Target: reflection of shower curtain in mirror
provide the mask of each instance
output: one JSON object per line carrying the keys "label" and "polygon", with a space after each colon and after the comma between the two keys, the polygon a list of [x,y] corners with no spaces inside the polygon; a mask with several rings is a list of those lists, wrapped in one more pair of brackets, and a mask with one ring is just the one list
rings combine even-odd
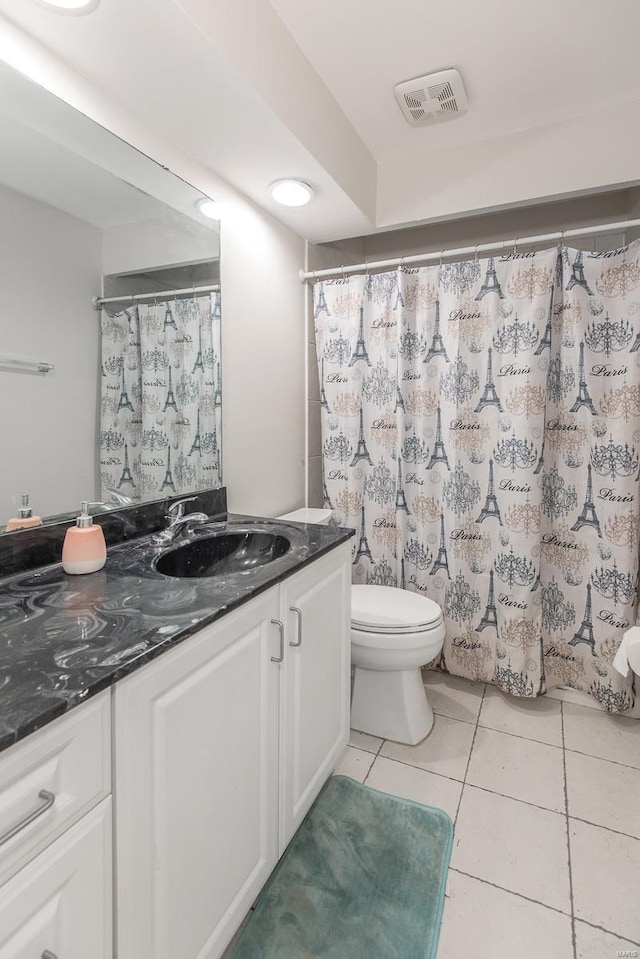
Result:
{"label": "reflection of shower curtain in mirror", "polygon": [[113,490],[136,501],[153,499],[221,485],[220,293],[215,293],[156,303],[134,305],[114,315],[102,309],[102,367],[100,461],[102,499],[109,500],[108,490]]}

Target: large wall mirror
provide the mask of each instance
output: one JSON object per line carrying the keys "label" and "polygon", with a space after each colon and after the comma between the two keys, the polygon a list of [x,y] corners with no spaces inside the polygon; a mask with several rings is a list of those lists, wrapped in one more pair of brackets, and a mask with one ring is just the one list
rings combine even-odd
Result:
{"label": "large wall mirror", "polygon": [[221,486],[221,312],[219,223],[200,212],[201,193],[5,64],[0,64],[0,444],[0,528],[18,512],[22,494],[29,493],[33,513],[46,519],[78,511],[81,500],[103,501],[108,508]]}

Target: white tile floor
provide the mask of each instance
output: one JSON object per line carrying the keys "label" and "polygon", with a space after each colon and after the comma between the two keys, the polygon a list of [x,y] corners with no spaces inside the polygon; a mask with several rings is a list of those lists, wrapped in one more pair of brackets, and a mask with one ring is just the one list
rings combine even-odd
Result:
{"label": "white tile floor", "polygon": [[593,709],[550,699],[525,701],[509,698],[493,687],[430,672],[424,676],[436,717],[430,737],[414,748],[355,732],[337,771],[381,790],[445,809],[455,821],[455,835],[437,959],[542,959],[615,959],[620,956],[640,958],[640,721],[608,716]]}

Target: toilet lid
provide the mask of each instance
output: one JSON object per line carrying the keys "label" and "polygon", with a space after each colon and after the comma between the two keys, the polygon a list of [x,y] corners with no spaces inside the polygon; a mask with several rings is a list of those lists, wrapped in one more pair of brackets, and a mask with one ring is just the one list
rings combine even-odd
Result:
{"label": "toilet lid", "polygon": [[413,630],[423,630],[439,622],[442,618],[442,612],[438,604],[423,596],[400,588],[371,585],[353,585],[351,591],[352,604],[351,621],[353,626],[368,631],[393,632],[405,632]]}

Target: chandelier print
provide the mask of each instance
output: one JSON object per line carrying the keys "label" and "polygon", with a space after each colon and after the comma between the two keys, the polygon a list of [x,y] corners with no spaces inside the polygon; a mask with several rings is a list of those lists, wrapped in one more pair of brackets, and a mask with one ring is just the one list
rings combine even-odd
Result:
{"label": "chandelier print", "polygon": [[338,524],[354,527],[353,581],[400,587],[428,596],[443,608],[447,634],[438,667],[460,676],[493,683],[514,696],[534,697],[563,684],[589,693],[609,712],[623,712],[634,703],[633,681],[612,670],[612,659],[626,629],[635,622],[640,544],[640,242],[602,255],[569,249],[510,254],[465,262],[316,282],[314,287],[316,338],[321,387],[324,498]]}

